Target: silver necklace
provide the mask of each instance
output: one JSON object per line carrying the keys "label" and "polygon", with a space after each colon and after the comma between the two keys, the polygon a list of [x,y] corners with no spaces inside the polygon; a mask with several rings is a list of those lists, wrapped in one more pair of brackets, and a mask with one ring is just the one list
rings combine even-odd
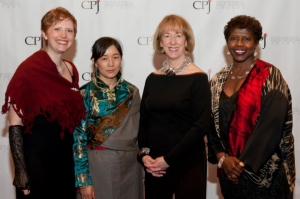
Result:
{"label": "silver necklace", "polygon": [[[237,76],[237,79],[242,79],[243,78],[250,73],[251,70],[256,62],[256,59],[254,59],[254,60],[249,69],[249,70],[246,71],[244,75],[240,76]],[[233,74],[233,73],[232,68],[230,73],[231,75],[231,79],[236,79],[235,75],[234,77]]]}
{"label": "silver necklace", "polygon": [[168,68],[167,65],[167,61],[166,59],[163,63],[163,66],[161,70],[162,70],[163,73],[169,76],[174,76],[181,73],[191,62],[191,58],[190,57],[186,57],[182,64],[181,64],[179,68],[176,69],[172,68]]}

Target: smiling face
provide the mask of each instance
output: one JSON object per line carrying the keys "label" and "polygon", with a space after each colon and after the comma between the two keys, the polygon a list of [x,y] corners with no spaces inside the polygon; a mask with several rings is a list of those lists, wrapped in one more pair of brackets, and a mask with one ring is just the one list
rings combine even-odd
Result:
{"label": "smiling face", "polygon": [[161,39],[160,45],[163,49],[169,59],[184,59],[185,57],[185,53],[184,55],[185,49],[186,45],[187,47],[187,42],[185,37],[183,33],[175,30],[169,29],[169,30],[163,33]]}
{"label": "smiling face", "polygon": [[112,82],[110,81],[116,80],[116,77],[120,70],[121,63],[122,59],[120,53],[114,45],[112,45],[106,50],[103,56],[99,58],[95,63],[93,58],[92,60],[93,62],[99,71],[100,75],[100,79],[107,83]]}
{"label": "smiling face", "polygon": [[232,56],[234,61],[239,62],[243,62],[248,61],[252,63],[253,62],[255,49],[259,43],[255,43],[255,40],[253,35],[251,31],[247,29],[241,29],[235,28],[231,33],[228,38],[227,45],[230,52]]}
{"label": "smiling face", "polygon": [[43,36],[46,41],[47,39],[47,45],[46,49],[47,51],[51,51],[53,53],[61,54],[68,50],[71,45],[73,44],[75,36],[73,22],[70,20],[66,19],[61,21],[54,25],[50,26],[46,32],[46,33],[42,31]]}

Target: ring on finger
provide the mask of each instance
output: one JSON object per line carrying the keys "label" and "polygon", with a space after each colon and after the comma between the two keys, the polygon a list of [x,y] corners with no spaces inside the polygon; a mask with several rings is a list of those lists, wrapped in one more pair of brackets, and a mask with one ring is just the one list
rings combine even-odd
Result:
{"label": "ring on finger", "polygon": [[160,172],[156,172],[157,176],[159,173]]}

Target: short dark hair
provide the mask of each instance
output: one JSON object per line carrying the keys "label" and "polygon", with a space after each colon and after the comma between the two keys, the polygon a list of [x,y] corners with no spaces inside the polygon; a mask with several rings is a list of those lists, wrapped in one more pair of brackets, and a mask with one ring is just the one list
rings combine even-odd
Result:
{"label": "short dark hair", "polygon": [[115,39],[110,37],[102,37],[95,41],[95,42],[92,48],[92,54],[91,59],[94,59],[94,63],[95,62],[104,55],[106,51],[110,46],[114,45],[117,49],[120,54],[120,55],[122,59],[123,54],[122,50],[121,43]]}
{"label": "short dark hair", "polygon": [[227,24],[224,28],[224,35],[227,43],[228,41],[228,39],[232,31],[237,28],[238,29],[246,29],[252,32],[252,33],[254,37],[255,43],[258,43],[260,39],[261,41],[262,35],[262,27],[259,21],[254,17],[249,16],[245,15],[239,15],[237,16],[232,18]]}

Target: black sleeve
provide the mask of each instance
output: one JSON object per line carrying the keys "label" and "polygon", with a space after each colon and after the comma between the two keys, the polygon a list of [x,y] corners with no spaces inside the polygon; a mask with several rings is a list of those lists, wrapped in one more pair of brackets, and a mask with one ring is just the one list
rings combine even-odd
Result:
{"label": "black sleeve", "polygon": [[25,161],[24,154],[23,149],[24,151],[23,144],[23,129],[24,127],[20,125],[9,126],[9,139],[10,147],[14,163],[15,169],[15,177],[13,183],[13,185],[22,190],[29,189],[30,189],[30,184],[29,175],[28,175],[26,166]]}
{"label": "black sleeve", "polygon": [[166,163],[171,166],[173,164],[177,162],[188,153],[192,150],[203,141],[204,137],[207,133],[209,128],[210,116],[210,108],[211,98],[209,86],[208,81],[206,76],[199,79],[195,85],[192,89],[193,98],[192,99],[192,108],[193,120],[192,125],[190,129],[186,134],[183,139],[179,142],[171,152],[164,156]]}
{"label": "black sleeve", "polygon": [[[149,148],[148,143],[148,134],[149,136],[148,127],[148,113],[145,107],[145,99],[147,98],[148,94],[147,86],[149,76],[146,80],[143,92],[140,108],[140,120],[138,138],[138,145],[140,149],[145,147]],[[138,161],[142,164],[141,156],[140,158],[138,155]]]}
{"label": "black sleeve", "polygon": [[[217,134],[217,132],[215,128],[214,119],[213,114],[211,114],[211,118],[209,130],[207,137],[208,141],[208,161],[213,164],[219,163],[216,157],[216,153],[217,154],[221,152],[225,152],[226,154],[226,151],[223,146],[222,143],[224,144],[225,142],[223,141],[225,140],[220,140]],[[221,138],[222,139],[222,135]]]}
{"label": "black sleeve", "polygon": [[239,158],[243,163],[255,173],[257,173],[261,167],[262,167],[275,151],[276,147],[278,147],[284,130],[285,120],[287,116],[288,100],[283,93],[277,90],[272,90],[264,97],[263,97],[260,116],[259,120],[254,130],[248,140]]}

